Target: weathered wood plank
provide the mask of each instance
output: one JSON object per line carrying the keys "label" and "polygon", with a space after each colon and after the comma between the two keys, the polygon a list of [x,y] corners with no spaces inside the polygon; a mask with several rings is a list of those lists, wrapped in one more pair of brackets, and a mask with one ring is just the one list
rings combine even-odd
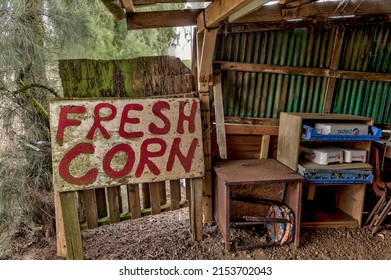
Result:
{"label": "weathered wood plank", "polygon": [[109,211],[110,223],[115,223],[120,222],[120,207],[119,209],[120,193],[119,186],[117,186],[113,187],[107,188],[107,198]]}
{"label": "weathered wood plank", "polygon": [[243,71],[263,73],[289,74],[296,75],[313,76],[317,76],[326,77],[330,75],[328,69],[320,68],[316,68],[293,66],[285,66],[264,64],[246,63],[237,62],[219,61],[215,61],[216,64],[220,64],[222,70],[237,71]]}
{"label": "weathered wood plank", "polygon": [[180,180],[174,180],[170,181],[170,188],[171,206],[171,210],[176,210],[180,208],[181,194],[180,184]]}
{"label": "weathered wood plank", "polygon": [[106,193],[105,188],[97,188],[99,189],[95,189],[95,193],[97,209],[98,218],[102,218],[107,216],[108,215],[107,210],[106,197]]}
{"label": "weathered wood plank", "polygon": [[224,20],[236,11],[243,7],[245,5],[251,2],[251,0],[232,0],[228,1],[224,0],[214,0],[197,19],[198,32],[202,32],[206,29],[216,27]]}
{"label": "weathered wood plank", "polygon": [[202,11],[202,9],[188,9],[186,10],[172,10],[168,11],[148,12],[142,12],[130,13],[126,14],[127,24],[127,30],[135,30],[153,28],[173,27],[190,26],[196,25],[196,21],[197,17]]}
{"label": "weathered wood plank", "polygon": [[265,4],[271,0],[253,0],[238,10],[233,13],[233,14],[229,16],[228,20],[230,23],[234,22],[239,19],[255,11],[260,8]]}
{"label": "weathered wood plank", "polygon": [[76,192],[65,192],[60,194],[60,196],[64,225],[64,230],[66,243],[67,255],[67,259],[72,260],[83,260],[83,251],[82,244],[80,227],[77,206],[77,199]]}
{"label": "weathered wood plank", "polygon": [[191,209],[190,222],[191,226],[192,238],[195,241],[201,241],[203,233],[202,232],[202,215],[203,197],[202,190],[203,184],[203,180],[200,178],[195,178],[191,179],[191,187],[190,185],[191,193],[190,198],[191,202],[190,205]]}
{"label": "weathered wood plank", "polygon": [[84,190],[83,193],[84,206],[85,208],[86,221],[89,229],[96,228],[98,227],[98,215],[96,199],[94,190]]}
{"label": "weathered wood plank", "polygon": [[127,186],[128,195],[129,209],[131,213],[132,217],[132,219],[136,219],[141,217],[141,209],[140,200],[139,185],[137,184],[133,184]]}
{"label": "weathered wood plank", "polygon": [[279,126],[254,125],[240,124],[225,124],[225,128],[226,134],[248,135],[278,135]]}
{"label": "weathered wood plank", "polygon": [[186,0],[133,0],[134,7],[135,6],[145,6],[152,5],[170,3],[168,4],[175,3],[180,3],[195,2],[193,3],[200,2],[210,2],[210,0],[190,0],[192,1]]}
{"label": "weathered wood plank", "polygon": [[166,204],[167,202],[166,186],[166,182],[164,181],[160,182],[159,181],[160,189],[160,201],[161,205]]}
{"label": "weathered wood plank", "polygon": [[278,142],[277,159],[279,161],[295,171],[297,171],[298,165],[298,156],[300,144],[301,136],[302,118],[298,115],[290,114],[282,112],[280,115],[280,121]]}
{"label": "weathered wood plank", "polygon": [[[344,31],[340,28],[338,28],[336,32],[334,42],[331,61],[331,65],[330,66],[331,70],[338,70],[341,55],[344,38]],[[335,87],[336,83],[336,78],[329,78],[327,82],[326,88],[326,92],[323,107],[323,113],[330,113],[334,96]]]}
{"label": "weathered wood plank", "polygon": [[151,207],[150,198],[149,183],[143,183],[142,185],[141,183],[142,189],[142,194],[143,204],[143,208],[149,208]]}
{"label": "weathered wood plank", "polygon": [[214,99],[215,115],[216,125],[217,145],[218,143],[220,157],[223,159],[227,159],[227,155],[226,136],[224,121],[224,114],[223,97],[221,79],[221,75],[220,73],[216,75],[214,75],[214,84],[213,89]]}
{"label": "weathered wood plank", "polygon": [[269,147],[270,139],[270,135],[263,135],[262,138],[262,142],[260,152],[260,159],[264,159],[268,158]]}
{"label": "weathered wood plank", "polygon": [[159,214],[161,213],[161,206],[160,197],[161,199],[160,192],[160,182],[154,182],[149,184],[150,199],[151,203],[152,215]]}
{"label": "weathered wood plank", "polygon": [[391,2],[387,1],[369,0],[352,0],[341,6],[339,1],[321,2],[316,2],[304,5],[291,9],[285,9],[278,5],[264,6],[252,13],[242,18],[238,19],[235,23],[267,22],[285,21],[287,19],[299,18],[305,20],[309,18],[326,18],[330,20],[329,16],[334,18],[349,15],[354,15],[359,16],[359,15],[382,14],[387,14],[391,13]]}
{"label": "weathered wood plank", "polygon": [[54,194],[55,202],[54,200],[55,206],[55,214],[56,220],[55,218],[56,224],[56,234],[57,252],[57,256],[65,258],[66,256],[67,258],[67,252],[65,236],[64,223],[62,211],[62,209],[60,197],[60,193],[55,191]]}

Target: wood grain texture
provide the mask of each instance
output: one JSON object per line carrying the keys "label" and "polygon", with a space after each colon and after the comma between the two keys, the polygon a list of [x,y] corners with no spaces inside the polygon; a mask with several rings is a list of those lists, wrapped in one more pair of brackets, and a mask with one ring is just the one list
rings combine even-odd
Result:
{"label": "wood grain texture", "polygon": [[140,194],[139,185],[137,184],[133,184],[127,186],[128,195],[129,209],[131,213],[132,217],[132,219],[136,219],[141,217],[141,211],[140,198]]}
{"label": "wood grain texture", "polygon": [[170,181],[170,196],[171,210],[176,210],[180,208],[181,196],[180,180],[172,180],[174,181]]}
{"label": "wood grain texture", "polygon": [[191,210],[191,214],[190,219],[192,234],[192,239],[195,241],[201,241],[203,234],[202,228],[203,214],[202,210],[203,202],[203,193],[202,195],[203,180],[200,178],[192,178],[191,181],[191,193],[190,197],[191,203],[190,202]]}
{"label": "wood grain texture", "polygon": [[160,198],[161,200],[160,186],[160,182],[154,182],[149,184],[149,188],[151,205],[152,215],[160,214],[161,212],[161,203]]}
{"label": "wood grain texture", "polygon": [[60,194],[60,196],[64,225],[64,230],[66,243],[67,259],[70,260],[83,260],[83,251],[82,244],[80,227],[77,206],[77,199],[76,192],[65,192]]}
{"label": "wood grain texture", "polygon": [[54,202],[55,207],[56,227],[56,238],[57,252],[57,256],[65,258],[67,257],[66,239],[65,238],[64,223],[61,204],[60,193],[55,191],[54,194],[55,201]]}
{"label": "wood grain texture", "polygon": [[142,12],[130,13],[126,14],[127,26],[127,30],[135,30],[153,28],[192,26],[196,25],[196,20],[198,16],[202,11],[202,9],[188,9],[186,10],[172,10],[168,11],[146,12]]}
{"label": "wood grain texture", "polygon": [[109,212],[110,223],[116,223],[120,222],[120,202],[119,204],[120,198],[120,193],[119,186],[117,186],[113,187],[107,188],[107,197]]}
{"label": "wood grain texture", "polygon": [[99,189],[95,189],[95,193],[97,208],[98,218],[103,218],[107,216],[108,216],[107,210],[106,197],[106,192],[105,188],[97,188]]}
{"label": "wood grain texture", "polygon": [[223,96],[222,89],[221,79],[221,75],[214,75],[214,79],[213,83],[214,83],[213,89],[214,99],[214,103],[215,115],[216,125],[217,145],[218,143],[220,157],[223,159],[227,159],[226,133],[225,129],[224,118]]}
{"label": "wood grain texture", "polygon": [[95,192],[94,190],[84,190],[83,192],[83,196],[85,211],[87,225],[89,229],[96,228],[98,227],[98,214],[96,201]]}
{"label": "wood grain texture", "polygon": [[[111,186],[198,177],[204,177],[204,156],[202,142],[201,106],[199,99],[193,98],[147,99],[101,99],[97,100],[80,99],[76,100],[56,100],[51,102],[51,127],[53,166],[53,176],[59,191],[79,190]],[[95,121],[95,113],[102,115],[106,114],[107,121],[102,121],[102,129],[93,129]],[[168,120],[162,126],[162,119],[156,115],[156,104],[165,104],[163,108],[157,109]],[[64,130],[60,124],[66,123],[68,118],[76,118],[79,123],[75,125],[65,125]],[[158,128],[165,127],[165,133],[151,132],[149,127],[154,125]],[[62,114],[69,108],[79,108],[81,113],[74,113]],[[83,178],[87,173],[92,173],[91,180],[79,182],[78,178]],[[61,165],[71,153],[76,153],[67,165]],[[127,136],[130,130],[140,134],[136,136]],[[124,124],[122,114],[127,114],[128,121]],[[129,106],[138,106],[139,109],[129,109]],[[189,160],[181,159],[182,154],[184,158],[190,155]],[[58,140],[61,134],[62,141]],[[107,155],[112,152],[111,158]],[[151,153],[151,148],[156,151]],[[124,173],[115,176],[119,172]],[[113,170],[112,174],[107,171]],[[184,166],[189,163],[189,167]]]}

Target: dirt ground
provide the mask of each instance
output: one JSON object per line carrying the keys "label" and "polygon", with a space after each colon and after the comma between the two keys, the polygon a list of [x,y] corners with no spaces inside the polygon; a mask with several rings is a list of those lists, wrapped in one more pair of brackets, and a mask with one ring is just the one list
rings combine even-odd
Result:
{"label": "dirt ground", "polygon": [[[368,227],[349,229],[345,228],[333,229],[302,229],[300,246],[297,250],[290,244],[247,250],[236,250],[237,246],[253,244],[258,244],[263,241],[262,238],[252,235],[245,231],[236,229],[231,231],[231,241],[234,248],[231,252],[225,252],[218,226],[214,223],[204,225],[202,242],[192,242],[189,230],[189,221],[187,208],[175,211],[167,212],[160,215],[144,217],[137,220],[127,221],[82,232],[83,247],[85,259],[146,259],[150,260],[189,259],[219,259],[226,260],[237,259],[242,260],[251,259],[274,260],[336,260],[353,260],[370,259],[374,260],[391,259],[391,225],[389,221],[380,229],[376,235],[372,236]],[[16,234],[15,243],[15,252],[11,259],[57,259],[55,242],[54,238],[47,238],[39,231],[32,231],[28,229],[22,229]]]}

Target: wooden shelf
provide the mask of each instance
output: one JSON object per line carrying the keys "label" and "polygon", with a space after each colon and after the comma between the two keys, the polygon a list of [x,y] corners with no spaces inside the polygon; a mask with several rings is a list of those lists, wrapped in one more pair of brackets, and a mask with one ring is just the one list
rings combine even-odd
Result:
{"label": "wooden shelf", "polygon": [[301,222],[301,227],[309,228],[328,227],[358,227],[358,221],[353,218],[349,215],[338,209],[332,212],[328,212],[321,209],[312,209],[310,213],[302,213]]}
{"label": "wooden shelf", "polygon": [[[315,193],[315,189],[321,188],[325,184],[305,184],[303,188],[303,197],[302,201],[304,212],[301,226],[306,227],[356,227],[361,225],[362,211],[364,203],[365,189],[365,184],[362,183],[358,184],[335,184],[331,187],[331,184],[328,188],[334,188],[334,192],[332,196],[321,194],[313,201],[305,195],[307,186],[311,197]],[[277,160],[281,162],[293,170],[297,172],[300,159],[300,146],[319,147],[329,145],[343,147],[348,147],[365,150],[367,151],[367,159],[368,161],[371,145],[371,141],[366,140],[350,141],[329,141],[321,140],[307,141],[302,139],[303,125],[314,126],[316,122],[333,123],[361,123],[372,126],[374,122],[372,118],[348,115],[334,114],[283,113],[280,116],[279,136],[278,141]],[[344,164],[334,165],[339,168],[346,169],[369,169],[370,165],[366,163],[357,163],[353,164]],[[315,205],[326,204],[330,204],[335,206],[335,211],[323,211],[319,208],[306,208],[306,204],[311,202]],[[307,163],[308,166],[314,166],[314,163]],[[328,165],[323,168],[330,168],[332,165]]]}

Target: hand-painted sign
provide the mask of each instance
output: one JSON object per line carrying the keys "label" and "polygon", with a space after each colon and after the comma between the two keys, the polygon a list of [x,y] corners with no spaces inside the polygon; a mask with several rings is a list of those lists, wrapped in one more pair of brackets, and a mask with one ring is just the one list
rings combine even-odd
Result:
{"label": "hand-painted sign", "polygon": [[70,191],[117,185],[202,177],[204,173],[204,161],[202,145],[202,133],[199,100],[192,98],[176,98],[174,99],[139,99],[69,100],[53,100],[50,105],[50,118],[54,183],[57,191]]}

